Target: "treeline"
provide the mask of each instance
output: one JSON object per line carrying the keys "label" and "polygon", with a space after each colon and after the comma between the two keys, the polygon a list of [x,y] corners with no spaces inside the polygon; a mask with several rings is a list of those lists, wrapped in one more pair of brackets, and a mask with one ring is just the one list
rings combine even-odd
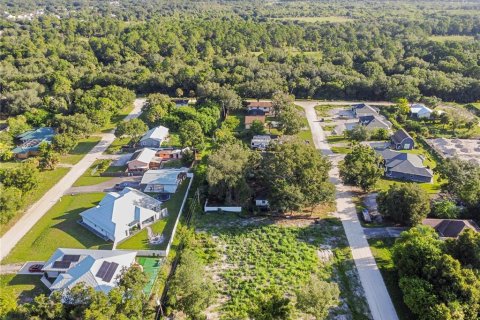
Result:
{"label": "treeline", "polygon": [[[13,23],[3,28],[0,40],[0,74],[1,111],[9,116],[40,107],[47,100],[55,101],[60,98],[75,97],[78,90],[87,91],[98,85],[102,87],[114,85],[142,93],[159,92],[174,95],[181,89],[182,95],[195,95],[199,84],[213,83],[232,88],[243,97],[269,98],[274,91],[287,91],[300,98],[391,100],[400,97],[417,100],[424,96],[434,96],[446,101],[470,102],[480,100],[479,41],[438,42],[427,39],[429,35],[443,28],[447,34],[458,22],[458,18],[444,19],[441,24],[436,19],[423,21],[357,20],[344,24],[311,24],[243,18],[231,14],[218,17],[170,17],[132,23],[113,18],[58,19],[52,16],[43,16],[31,22]],[[480,29],[479,17],[473,16],[459,21],[469,30],[457,31],[467,34],[478,34]],[[61,112],[72,113],[67,108]],[[72,91],[68,97],[64,91]]]}

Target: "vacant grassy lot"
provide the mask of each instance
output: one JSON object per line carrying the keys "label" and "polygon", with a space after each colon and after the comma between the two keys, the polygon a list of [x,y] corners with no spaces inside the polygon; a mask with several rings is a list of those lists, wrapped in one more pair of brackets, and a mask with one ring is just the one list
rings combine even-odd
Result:
{"label": "vacant grassy lot", "polygon": [[345,23],[353,21],[353,19],[347,17],[341,16],[336,16],[314,17],[308,17],[302,16],[304,17],[289,17],[275,18],[275,20],[288,21],[294,21],[310,23]]}
{"label": "vacant grassy lot", "polygon": [[65,176],[70,169],[61,167],[51,171],[44,171],[40,173],[39,178],[39,183],[37,187],[31,191],[26,194],[23,200],[23,205],[15,216],[6,224],[1,226],[0,231],[0,235],[2,235],[12,226],[19,220],[29,206],[37,201],[52,187],[60,180]]}
{"label": "vacant grassy lot", "polygon": [[79,162],[84,156],[86,154],[101,140],[101,138],[97,136],[94,136],[80,140],[77,146],[69,154],[62,156],[61,155],[60,162],[62,163],[71,164],[73,165]]}
{"label": "vacant grassy lot", "polygon": [[329,117],[333,115],[332,112],[333,109],[340,109],[345,108],[348,106],[343,106],[325,105],[318,105],[316,106],[315,107],[316,113],[318,117]]}
{"label": "vacant grassy lot", "polygon": [[9,295],[13,295],[18,302],[27,302],[32,300],[37,296],[41,294],[48,294],[48,290],[44,284],[40,280],[40,276],[24,275],[19,275],[10,274],[6,275],[0,275],[0,290],[1,292]]}
{"label": "vacant grassy lot", "polygon": [[186,192],[187,190],[190,179],[186,179],[177,190],[177,192],[161,206],[167,208],[169,213],[168,218],[160,220],[150,226],[154,234],[163,234],[165,238],[164,243],[157,245],[153,245],[149,243],[147,230],[144,229],[126,240],[118,244],[116,248],[123,249],[154,250],[164,250],[171,236],[175,222],[180,212],[180,208]]}
{"label": "vacant grassy lot", "polygon": [[373,239],[369,240],[370,247],[381,273],[400,320],[406,320],[415,319],[414,315],[410,311],[403,301],[403,295],[398,285],[398,276],[396,271],[395,271],[392,259],[392,249],[395,240],[391,238],[386,238],[382,239]]}
{"label": "vacant grassy lot", "polygon": [[[97,171],[101,162],[106,160],[96,160],[88,170],[72,185],[76,187],[79,186],[85,186],[94,185],[108,181],[112,179],[111,177],[102,177]],[[104,172],[122,172],[127,169],[124,167],[117,167],[109,166]]]}
{"label": "vacant grassy lot", "polygon": [[94,193],[90,194],[80,194],[72,196],[65,196],[48,211],[40,220],[20,241],[10,253],[1,263],[5,264],[37,260],[40,261],[48,259],[55,250],[60,247],[73,248],[106,249],[111,249],[112,244],[104,241],[77,223],[80,218],[79,213],[96,205],[103,197],[104,193]]}
{"label": "vacant grassy lot", "polygon": [[[318,224],[301,223],[276,221],[265,218],[240,218],[233,214],[210,214],[197,216],[194,224],[198,232],[213,240],[217,247],[208,250],[215,250],[219,259],[206,269],[213,273],[219,293],[217,304],[208,311],[219,315],[219,319],[247,319],[247,312],[256,304],[256,299],[273,285],[290,295],[309,278],[311,274],[317,274],[324,279],[338,283],[343,300],[341,307],[334,310],[333,315],[343,315],[357,319],[367,319],[365,302],[363,298],[342,226],[337,219],[327,218]],[[321,248],[331,248],[333,255],[329,261],[321,261],[318,254]]]}
{"label": "vacant grassy lot", "polygon": [[450,35],[446,36],[430,36],[429,39],[437,42],[442,42],[451,41],[460,42],[473,41],[474,39],[474,37],[472,36],[460,35]]}
{"label": "vacant grassy lot", "polygon": [[131,139],[127,137],[128,138],[116,138],[112,143],[107,149],[105,152],[105,153],[110,154],[115,154],[120,153],[122,146],[128,145],[130,143]]}

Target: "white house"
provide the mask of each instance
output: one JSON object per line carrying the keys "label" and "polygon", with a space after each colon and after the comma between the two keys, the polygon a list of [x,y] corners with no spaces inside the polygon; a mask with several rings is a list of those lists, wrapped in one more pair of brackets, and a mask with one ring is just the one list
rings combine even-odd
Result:
{"label": "white house", "polygon": [[96,234],[106,239],[112,240],[115,244],[128,237],[135,231],[144,227],[166,216],[167,212],[165,208],[162,210],[160,201],[137,190],[128,187],[119,192],[110,192],[103,198],[97,206],[80,213],[83,225]]}
{"label": "white house", "polygon": [[433,113],[433,110],[429,108],[422,104],[412,104],[410,110],[410,114],[412,118],[421,119],[423,118],[428,119],[430,118],[432,113]]}
{"label": "white house", "polygon": [[[42,281],[51,291],[62,290],[60,291],[69,290],[77,284],[83,283],[97,291],[101,291],[107,293],[117,285],[119,276],[124,268],[128,268],[135,263],[136,251],[114,250],[100,250],[78,249],[58,248],[42,268],[44,274]],[[52,283],[49,279],[54,279]]]}
{"label": "white house", "polygon": [[159,167],[161,162],[160,158],[156,159],[156,151],[148,148],[145,148],[135,151],[130,159],[127,163],[128,171],[132,172],[133,171],[146,171],[153,167]]}
{"label": "white house", "polygon": [[254,135],[251,141],[251,147],[252,149],[256,149],[265,150],[268,146],[271,143],[272,139],[270,135]]}
{"label": "white house", "polygon": [[161,126],[150,129],[143,137],[142,137],[139,143],[140,145],[144,147],[159,148],[164,141],[165,141],[169,134],[169,129],[165,127]]}
{"label": "white house", "polygon": [[144,192],[161,193],[175,193],[179,185],[187,176],[188,168],[171,168],[169,169],[149,170],[144,174],[140,183],[144,188]]}

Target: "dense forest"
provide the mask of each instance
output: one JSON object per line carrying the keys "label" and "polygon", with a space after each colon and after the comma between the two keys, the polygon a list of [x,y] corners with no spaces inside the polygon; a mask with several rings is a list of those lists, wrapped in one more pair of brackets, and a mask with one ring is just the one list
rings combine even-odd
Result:
{"label": "dense forest", "polygon": [[[391,12],[386,4],[378,10],[366,3],[362,7],[340,2],[321,5],[309,2],[281,3],[270,8],[255,2],[212,3],[208,10],[201,10],[205,3],[167,3],[148,1],[140,8],[130,9],[134,2],[112,2],[103,8],[98,2],[74,2],[64,6],[61,1],[49,1],[42,6],[31,3],[28,13],[37,8],[43,10],[29,19],[21,19],[8,12],[0,23],[0,80],[1,112],[7,115],[18,115],[37,107],[53,113],[72,114],[84,94],[96,86],[120,86],[141,93],[159,92],[174,95],[196,95],[197,85],[213,82],[233,89],[243,97],[268,98],[277,90],[287,91],[299,98],[388,100],[403,97],[413,101],[430,96],[445,101],[472,102],[480,99],[480,16],[472,14],[471,7],[459,7],[454,10],[443,10],[423,9],[408,2],[392,4]],[[327,14],[344,15],[345,22],[307,20],[307,16],[314,14],[314,10]],[[6,12],[20,11],[29,2],[12,2],[4,4]],[[451,35],[463,38],[458,41],[439,41],[436,37]],[[303,19],[297,20],[285,17],[289,8],[291,14],[303,12]],[[392,15],[403,7],[407,7],[402,15]],[[124,9],[121,17],[117,11]]]}

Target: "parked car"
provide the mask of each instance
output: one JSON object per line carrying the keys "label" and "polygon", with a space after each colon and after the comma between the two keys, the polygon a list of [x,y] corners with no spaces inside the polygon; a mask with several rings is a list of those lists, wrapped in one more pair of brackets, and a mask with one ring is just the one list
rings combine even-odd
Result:
{"label": "parked car", "polygon": [[42,269],[44,265],[40,264],[33,264],[35,265],[31,265],[28,270],[30,272],[42,272]]}
{"label": "parked car", "polygon": [[139,188],[140,185],[139,182],[126,181],[124,182],[120,182],[122,183],[115,184],[114,189],[117,190],[122,190],[127,187],[134,188]]}
{"label": "parked car", "polygon": [[370,214],[368,210],[369,209],[363,209],[362,211],[362,215],[365,222],[370,222],[372,221],[371,218]]}

